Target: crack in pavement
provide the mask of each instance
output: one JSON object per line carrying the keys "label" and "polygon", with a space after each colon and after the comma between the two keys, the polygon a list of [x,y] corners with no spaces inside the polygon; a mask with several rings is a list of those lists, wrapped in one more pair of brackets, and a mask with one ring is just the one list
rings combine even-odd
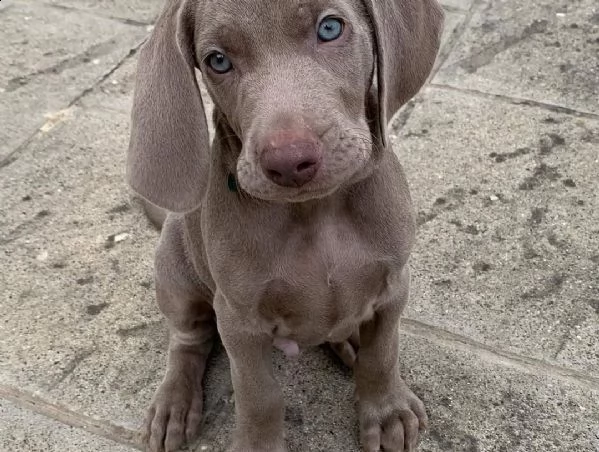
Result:
{"label": "crack in pavement", "polygon": [[71,107],[81,100],[84,97],[93,91],[113,74],[130,58],[135,55],[142,45],[144,44],[148,37],[147,36],[132,48],[130,48],[128,54],[115,65],[103,75],[94,83],[89,87],[85,89],[78,95],[69,103],[67,108]]}
{"label": "crack in pavement", "polygon": [[92,349],[88,349],[76,354],[76,356],[70,361],[68,363],[62,371],[56,383],[56,385],[64,381],[67,377],[73,373],[82,362],[88,358],[96,351]]}
{"label": "crack in pavement", "polygon": [[474,0],[468,10],[461,10],[445,6],[442,6],[446,12],[462,15],[463,19],[455,29],[445,44],[439,51],[433,70],[429,77],[429,80],[433,80],[441,69],[451,53],[468,28],[472,20],[474,13],[481,4],[482,0]]}
{"label": "crack in pavement", "polygon": [[450,65],[449,67],[459,66],[469,73],[474,73],[480,68],[490,64],[497,55],[516,45],[534,35],[544,33],[548,29],[549,21],[544,19],[540,20],[536,19],[530,24],[518,35],[513,35],[503,36],[500,40],[481,50]]}
{"label": "crack in pavement", "polygon": [[[433,68],[428,78],[428,84],[431,85],[436,75],[441,69],[455,46],[465,32],[469,25],[476,9],[483,0],[474,0],[468,10],[463,10],[443,4],[443,8],[446,13],[452,13],[462,15],[463,19],[453,32],[451,36],[439,51]],[[389,130],[396,135],[407,123],[411,116],[418,101],[423,98],[423,92],[420,92],[416,97],[405,104],[389,122]]]}
{"label": "crack in pavement", "polygon": [[27,85],[34,79],[38,77],[50,74],[58,75],[66,70],[71,69],[90,62],[99,57],[109,54],[115,48],[116,38],[112,39],[93,45],[82,52],[78,54],[60,61],[46,68],[27,74],[12,78],[7,83],[5,87],[5,92],[14,92]]}
{"label": "crack in pavement", "polygon": [[0,170],[3,168],[8,166],[18,159],[18,155],[22,150],[28,146],[38,135],[41,132],[38,128],[28,137],[12,151],[8,153],[5,157],[0,160]]}

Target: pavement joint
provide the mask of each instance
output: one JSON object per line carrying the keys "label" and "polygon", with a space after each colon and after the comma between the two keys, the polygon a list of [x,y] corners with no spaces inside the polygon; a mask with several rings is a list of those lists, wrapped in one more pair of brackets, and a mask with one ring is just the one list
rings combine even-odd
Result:
{"label": "pavement joint", "polygon": [[109,53],[113,50],[118,47],[113,39],[108,40],[94,45],[86,49],[82,52],[78,54],[60,61],[50,66],[38,71],[12,78],[7,82],[5,90],[7,92],[17,91],[29,83],[34,78],[50,74],[59,74],[68,69],[71,69],[88,62],[94,59],[105,55]]}
{"label": "pavement joint", "polygon": [[102,18],[111,20],[122,23],[128,25],[139,27],[146,27],[151,25],[155,22],[155,18],[151,21],[142,21],[133,19],[110,15],[106,15],[96,14],[93,12],[83,9],[58,3],[44,3],[44,5],[55,9],[70,11]]}
{"label": "pavement joint", "polygon": [[451,5],[442,5],[444,10],[447,12],[451,13],[455,13],[460,14],[466,13],[470,10]]}
{"label": "pavement joint", "polygon": [[8,166],[12,163],[17,160],[18,156],[23,149],[27,148],[32,141],[39,135],[41,129],[37,129],[27,138],[12,151],[5,156],[5,157],[0,160],[0,172],[4,168]]}
{"label": "pavement joint", "polygon": [[429,324],[408,318],[402,318],[401,329],[404,333],[420,338],[426,339],[443,346],[448,346],[473,353],[488,362],[516,369],[529,374],[544,375],[549,375],[565,382],[593,390],[599,391],[599,378],[577,370],[567,368],[549,363],[543,360],[527,357],[498,348],[484,344],[464,336],[459,335]]}
{"label": "pavement joint", "polygon": [[[447,5],[443,5],[443,9],[448,13],[453,13],[463,15],[464,19],[454,31],[452,35],[440,50],[434,67],[429,78],[429,82],[433,80],[437,73],[443,66],[456,44],[467,29],[475,11],[475,7],[485,0],[477,0],[472,3],[469,10],[460,9],[454,6]],[[405,126],[409,119],[416,104],[412,101],[404,105],[392,123],[392,129],[398,130]]]}
{"label": "pavement joint", "polygon": [[97,419],[75,412],[68,408],[55,403],[51,403],[36,395],[7,385],[0,384],[0,398],[8,401],[22,408],[44,416],[51,419],[73,427],[82,429],[89,432],[121,444],[142,450],[138,432],[106,421]]}
{"label": "pavement joint", "polygon": [[486,0],[477,0],[473,2],[468,10],[464,10],[450,6],[444,5],[443,7],[446,12],[460,14],[464,15],[464,19],[454,31],[452,35],[441,49],[437,57],[437,60],[434,68],[428,80],[433,80],[436,75],[441,69],[453,50],[455,46],[460,40],[467,29],[479,4],[483,3]]}
{"label": "pavement joint", "polygon": [[134,56],[142,45],[146,41],[147,37],[142,40],[135,46],[129,50],[127,54],[109,70],[105,73],[94,83],[92,85],[85,89],[71,101],[68,105],[68,107],[71,107],[78,103],[79,101],[92,92],[100,85],[105,81],[125,63],[129,59]]}
{"label": "pavement joint", "polygon": [[519,105],[536,107],[548,110],[555,113],[567,114],[578,117],[593,119],[599,119],[599,114],[580,110],[564,106],[536,100],[512,96],[508,96],[500,94],[468,88],[454,86],[446,84],[432,82],[429,86],[436,89],[453,91],[474,96],[498,100],[509,103]]}

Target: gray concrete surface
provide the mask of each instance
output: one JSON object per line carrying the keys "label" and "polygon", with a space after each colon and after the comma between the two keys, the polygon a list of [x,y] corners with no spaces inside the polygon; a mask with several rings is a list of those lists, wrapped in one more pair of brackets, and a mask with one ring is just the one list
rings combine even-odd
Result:
{"label": "gray concrete surface", "polygon": [[[599,155],[599,7],[595,1],[447,0],[448,19],[443,48],[431,84],[398,115],[392,128],[394,148],[407,169],[419,218],[419,242],[413,257],[414,280],[412,302],[402,325],[402,365],[406,379],[427,404],[432,424],[420,448],[429,452],[538,451],[599,451]],[[165,367],[166,328],[154,303],[151,256],[157,235],[131,199],[123,179],[136,51],[160,9],[161,0],[1,0],[0,9],[0,243],[0,451],[126,451],[140,448],[136,431]],[[276,355],[275,366],[286,393],[290,451],[358,451],[351,376],[325,349],[314,349],[289,362]],[[227,358],[220,347],[213,357],[207,378],[206,411],[202,438],[190,450],[224,451],[233,425],[233,408]]]}
{"label": "gray concrete surface", "polygon": [[136,450],[80,429],[28,410],[0,399],[0,423],[11,426],[10,431],[4,432],[0,439],[0,450],[15,452],[77,452],[95,450],[101,450],[117,452],[124,452]]}

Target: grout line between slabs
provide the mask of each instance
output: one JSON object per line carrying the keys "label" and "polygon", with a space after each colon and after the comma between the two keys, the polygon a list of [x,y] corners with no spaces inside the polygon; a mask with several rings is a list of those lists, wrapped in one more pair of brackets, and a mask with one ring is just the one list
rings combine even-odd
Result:
{"label": "grout line between slabs", "polygon": [[50,8],[77,13],[79,13],[97,18],[105,19],[110,20],[121,23],[127,25],[138,27],[145,27],[152,26],[154,22],[154,18],[152,21],[142,21],[123,17],[99,14],[92,10],[84,9],[59,3],[49,3],[43,0],[42,5]]}
{"label": "grout line between slabs", "polygon": [[469,27],[475,12],[479,6],[484,0],[473,1],[473,2],[468,10],[462,10],[451,8],[443,7],[445,11],[457,14],[464,15],[464,20],[456,28],[453,33],[444,46],[440,49],[432,72],[429,77],[429,80],[433,80],[457,45],[465,32]]}
{"label": "grout line between slabs", "polygon": [[430,83],[429,87],[440,90],[452,91],[464,94],[482,98],[499,100],[500,101],[517,105],[531,106],[544,109],[555,113],[568,114],[573,116],[599,120],[599,113],[588,112],[575,109],[570,107],[524,98],[517,97],[482,91],[474,89],[458,87],[452,85],[437,83]]}
{"label": "grout line between slabs", "polygon": [[82,92],[69,102],[67,109],[73,106],[77,103],[83,98],[90,93],[105,81],[124,64],[132,57],[136,54],[139,49],[143,44],[146,41],[147,37],[146,37],[137,44],[137,45],[132,48],[130,48],[127,54],[90,86],[82,91]]}
{"label": "grout line between slabs", "polygon": [[120,444],[142,450],[139,440],[138,432],[101,420],[77,413],[66,407],[57,404],[51,403],[35,395],[7,385],[0,385],[0,398],[8,401],[19,407],[47,417],[51,419],[73,427],[82,429]]}
{"label": "grout line between slabs", "polygon": [[484,344],[464,336],[459,335],[414,319],[403,318],[401,322],[401,330],[405,333],[412,336],[425,339],[439,345],[446,346],[473,353],[488,362],[516,369],[529,374],[542,375],[548,375],[562,381],[599,392],[599,378],[584,372],[549,363],[540,359],[527,357]]}

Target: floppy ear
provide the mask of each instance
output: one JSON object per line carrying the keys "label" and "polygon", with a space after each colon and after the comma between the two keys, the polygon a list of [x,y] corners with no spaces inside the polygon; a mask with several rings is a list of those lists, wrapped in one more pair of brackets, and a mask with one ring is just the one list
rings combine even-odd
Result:
{"label": "floppy ear", "polygon": [[202,179],[208,161],[209,135],[202,101],[195,73],[195,64],[194,36],[196,0],[168,0],[149,39],[140,50],[132,115],[132,126],[127,163],[127,179],[132,188],[142,196],[154,204],[170,211],[183,212],[192,210],[201,203],[202,189],[205,183]]}
{"label": "floppy ear", "polygon": [[365,0],[365,4],[372,23],[376,42],[379,131],[383,144],[386,144],[386,130],[388,122],[398,109],[415,95],[426,81],[433,67],[439,48],[444,19],[444,12],[436,0]]}

